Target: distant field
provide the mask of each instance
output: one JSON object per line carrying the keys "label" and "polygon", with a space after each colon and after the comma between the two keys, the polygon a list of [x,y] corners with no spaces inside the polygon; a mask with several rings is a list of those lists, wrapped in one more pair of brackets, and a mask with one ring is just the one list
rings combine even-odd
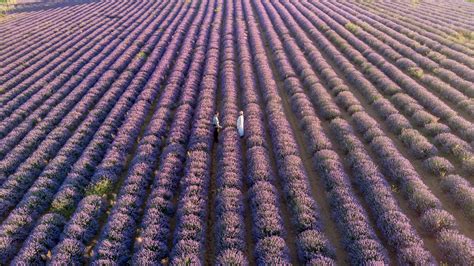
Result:
{"label": "distant field", "polygon": [[13,1],[9,0],[0,0],[0,15],[4,15],[4,13],[10,9],[9,5],[12,4]]}
{"label": "distant field", "polygon": [[[106,0],[89,2],[67,1],[24,9],[11,9],[0,21],[0,265],[16,265],[323,265],[474,265],[474,4],[467,1],[315,1],[205,0],[149,1]],[[245,116],[245,135],[241,139],[235,125],[241,110]],[[217,111],[222,128],[215,142],[212,120]],[[0,7],[6,8],[6,0],[0,0]]]}

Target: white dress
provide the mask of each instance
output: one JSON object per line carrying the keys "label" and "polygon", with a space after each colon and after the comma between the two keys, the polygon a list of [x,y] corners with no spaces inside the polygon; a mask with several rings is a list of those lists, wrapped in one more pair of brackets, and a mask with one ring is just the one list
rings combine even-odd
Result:
{"label": "white dress", "polygon": [[240,115],[237,120],[237,129],[240,136],[241,137],[245,136],[244,135],[244,119],[243,115]]}
{"label": "white dress", "polygon": [[220,127],[219,120],[217,116],[214,116],[213,119],[213,125],[218,128]]}

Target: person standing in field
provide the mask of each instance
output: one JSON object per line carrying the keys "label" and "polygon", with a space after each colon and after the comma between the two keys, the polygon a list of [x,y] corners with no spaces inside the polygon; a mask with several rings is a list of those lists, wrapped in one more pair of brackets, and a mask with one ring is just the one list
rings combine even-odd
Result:
{"label": "person standing in field", "polygon": [[212,121],[214,128],[214,142],[218,142],[218,137],[219,131],[222,127],[220,126],[219,119],[219,114],[217,111],[214,116]]}
{"label": "person standing in field", "polygon": [[239,134],[241,138],[244,136],[244,118],[243,111],[240,111],[240,114],[237,120],[237,129]]}

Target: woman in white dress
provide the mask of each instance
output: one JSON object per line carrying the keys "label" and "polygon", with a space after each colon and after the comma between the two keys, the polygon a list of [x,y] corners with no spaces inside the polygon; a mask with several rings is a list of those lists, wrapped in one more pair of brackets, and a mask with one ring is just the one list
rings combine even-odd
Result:
{"label": "woman in white dress", "polygon": [[245,136],[244,135],[244,120],[243,111],[240,111],[240,114],[237,120],[237,129],[240,136],[241,137]]}

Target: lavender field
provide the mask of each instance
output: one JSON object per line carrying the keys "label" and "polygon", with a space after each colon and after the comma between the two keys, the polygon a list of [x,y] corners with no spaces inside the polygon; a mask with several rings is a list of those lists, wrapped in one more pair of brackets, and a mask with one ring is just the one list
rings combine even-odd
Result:
{"label": "lavender field", "polygon": [[[77,1],[10,11],[0,18],[0,265],[430,265],[474,265],[474,3],[460,0],[441,1],[193,0],[164,1],[138,0],[102,0],[82,2]],[[245,116],[245,135],[241,139],[235,125],[241,110]],[[222,128],[215,142],[213,123],[214,112],[218,112]]]}

